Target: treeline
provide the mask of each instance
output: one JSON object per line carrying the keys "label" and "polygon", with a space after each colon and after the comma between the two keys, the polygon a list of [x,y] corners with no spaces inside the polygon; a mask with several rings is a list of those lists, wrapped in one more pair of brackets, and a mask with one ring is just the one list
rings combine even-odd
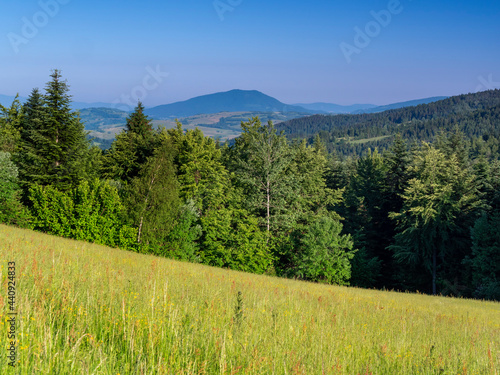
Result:
{"label": "treeline", "polygon": [[[488,149],[492,152],[496,152],[500,143],[500,90],[492,90],[473,94],[469,94],[451,97],[437,102],[387,111],[381,113],[352,115],[317,115],[295,119],[277,125],[278,130],[283,130],[291,139],[298,138],[306,138],[311,145],[315,135],[319,134],[320,138],[325,144],[329,152],[334,152],[342,156],[348,156],[361,155],[370,148],[376,147],[380,150],[386,150],[393,141],[395,135],[400,134],[405,139],[411,142],[432,141],[441,131],[452,131],[456,126],[464,133],[471,145]],[[386,136],[382,139],[375,138]]]}
{"label": "treeline", "polygon": [[28,227],[49,233],[172,258],[239,270],[334,284],[419,291],[500,300],[500,239],[497,228],[500,222],[500,166],[497,155],[480,151],[472,153],[463,133],[457,128],[451,133],[441,134],[433,144],[423,143],[410,145],[399,135],[383,155],[376,150],[358,158],[341,158],[329,154],[318,135],[310,145],[304,140],[291,141],[271,123],[262,124],[257,117],[242,123],[242,135],[231,144],[222,145],[197,130],[183,130],[180,123],[173,129],[154,130],[140,102],[128,119],[125,130],[117,135],[109,150],[91,147],[77,113],[71,111],[68,85],[55,70],[44,94],[34,89],[25,105],[14,102],[11,108],[3,108],[0,120],[0,220],[5,223]]}
{"label": "treeline", "polygon": [[0,122],[2,190],[0,205],[2,222],[29,227],[49,233],[183,260],[256,273],[267,273],[338,284],[348,284],[354,252],[350,235],[341,234],[342,227],[339,216],[331,209],[340,198],[341,192],[328,189],[324,178],[327,168],[326,152],[319,146],[306,146],[305,142],[291,145],[283,135],[278,135],[272,124],[262,125],[256,117],[243,125],[243,135],[229,148],[203,135],[200,130],[184,131],[179,123],[176,129],[153,129],[141,103],[127,119],[125,130],[119,134],[106,152],[90,145],[77,112],[71,111],[69,90],[59,71],[54,71],[44,93],[35,88],[24,106],[16,100],[10,108],[4,108]]}

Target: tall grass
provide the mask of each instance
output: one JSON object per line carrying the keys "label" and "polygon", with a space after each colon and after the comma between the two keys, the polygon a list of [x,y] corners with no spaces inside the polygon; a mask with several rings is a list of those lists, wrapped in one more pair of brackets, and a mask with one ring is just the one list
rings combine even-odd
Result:
{"label": "tall grass", "polygon": [[[5,349],[0,362],[0,374],[189,374],[500,374],[500,304],[496,303],[322,285],[248,274],[175,261],[64,239],[0,225],[0,260],[2,285],[0,295],[1,328],[0,343]],[[19,313],[17,342],[18,362],[15,370],[7,366],[7,264],[15,260],[17,269],[17,306]]]}

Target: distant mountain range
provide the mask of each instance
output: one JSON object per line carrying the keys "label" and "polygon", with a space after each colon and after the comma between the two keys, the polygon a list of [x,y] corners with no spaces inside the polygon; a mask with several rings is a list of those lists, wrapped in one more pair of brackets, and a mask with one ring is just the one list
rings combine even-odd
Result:
{"label": "distant mountain range", "polygon": [[449,98],[446,96],[439,96],[437,97],[433,97],[415,100],[400,102],[382,106],[378,106],[371,108],[365,108],[354,111],[353,114],[372,113],[376,113],[383,112],[389,110],[402,108],[415,106],[423,104],[428,104]]}
{"label": "distant mountain range", "polygon": [[[422,104],[426,104],[448,98],[443,96],[427,98],[378,106],[371,104],[340,105],[332,103],[303,103],[288,105],[272,97],[255,90],[231,90],[226,92],[222,92],[200,96],[184,101],[147,108],[145,113],[154,119],[169,119],[224,112],[270,112],[312,114],[346,114],[375,113],[391,109],[395,109]],[[72,102],[73,109],[78,110],[89,108],[107,108],[119,110],[116,104],[103,102]],[[14,96],[0,95],[0,105],[10,106],[14,100]],[[19,97],[21,102],[25,101],[26,97]]]}
{"label": "distant mountain range", "polygon": [[371,104],[361,104],[347,105],[347,106],[329,103],[323,103],[321,102],[308,104],[304,103],[295,104],[296,106],[300,106],[309,110],[314,111],[318,114],[322,112],[330,114],[351,114],[374,113],[381,112],[392,109],[396,109],[424,104],[427,104],[449,98],[445,96],[439,96],[437,97],[433,97],[389,104],[388,105],[378,106]]}

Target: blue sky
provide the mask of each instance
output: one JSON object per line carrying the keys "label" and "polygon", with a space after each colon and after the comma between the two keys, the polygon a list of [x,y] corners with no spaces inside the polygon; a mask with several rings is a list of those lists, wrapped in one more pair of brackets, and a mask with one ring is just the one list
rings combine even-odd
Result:
{"label": "blue sky", "polygon": [[382,104],[439,95],[452,95],[500,87],[500,5],[498,1],[447,1],[413,0],[367,1],[327,0],[315,1],[214,0],[152,1],[13,0],[1,2],[0,11],[0,94],[28,96],[33,87],[43,88],[48,80],[51,69],[58,68],[68,80],[75,101],[119,102],[139,98],[148,106],[174,102],[205,94],[233,89],[256,89],[287,103],[322,101],[343,104],[363,103]]}

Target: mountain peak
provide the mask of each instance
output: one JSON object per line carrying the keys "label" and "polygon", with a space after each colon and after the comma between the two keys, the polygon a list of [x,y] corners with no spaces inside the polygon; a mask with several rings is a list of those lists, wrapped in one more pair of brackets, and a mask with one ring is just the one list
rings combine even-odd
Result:
{"label": "mountain peak", "polygon": [[154,118],[161,119],[177,117],[187,117],[202,114],[225,112],[296,112],[309,114],[314,112],[301,107],[285,104],[274,98],[256,90],[248,90],[234,89],[229,91],[210,94],[196,97],[185,101],[177,102],[170,104],[157,106],[146,110],[146,114]]}

